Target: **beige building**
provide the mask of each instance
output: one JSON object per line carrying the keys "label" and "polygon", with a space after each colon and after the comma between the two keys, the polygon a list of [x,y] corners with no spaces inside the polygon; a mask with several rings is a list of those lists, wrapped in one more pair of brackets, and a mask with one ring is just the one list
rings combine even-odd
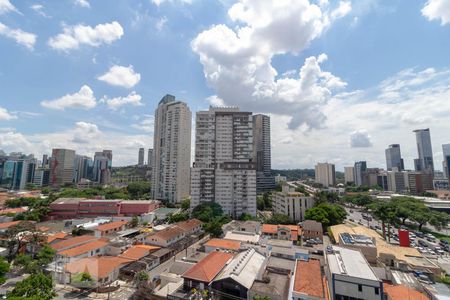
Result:
{"label": "beige building", "polygon": [[294,188],[288,185],[284,185],[281,192],[274,193],[272,198],[274,213],[287,215],[292,220],[295,222],[303,221],[306,210],[314,206],[314,198],[310,196],[306,196],[300,192],[296,192]]}
{"label": "beige building", "polygon": [[336,184],[335,171],[335,166],[334,164],[326,163],[318,163],[315,167],[315,182],[321,184],[325,187],[333,186]]}
{"label": "beige building", "polygon": [[63,186],[66,184],[72,184],[74,179],[75,159],[75,151],[67,149],[53,149],[52,154],[50,168],[50,178],[49,182],[51,186]]}
{"label": "beige building", "polygon": [[352,166],[348,167],[344,167],[344,171],[345,183],[353,183],[354,181],[354,167]]}
{"label": "beige building", "polygon": [[190,170],[191,148],[191,121],[192,115],[186,103],[180,101],[176,101],[174,96],[167,95],[162,98],[155,112],[154,136],[153,157],[154,155],[152,174],[152,196],[154,199],[167,201],[171,203],[179,203],[185,198],[189,196],[190,190]]}

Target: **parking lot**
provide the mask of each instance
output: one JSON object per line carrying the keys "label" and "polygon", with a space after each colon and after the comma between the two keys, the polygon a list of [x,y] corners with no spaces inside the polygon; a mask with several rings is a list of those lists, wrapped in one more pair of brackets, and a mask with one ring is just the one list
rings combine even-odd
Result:
{"label": "parking lot", "polygon": [[[425,256],[434,258],[439,257],[445,257],[450,256],[450,245],[445,241],[440,241],[431,234],[427,234],[417,231],[409,231],[410,239],[410,246],[415,248]],[[382,236],[382,223],[371,216],[362,217],[364,213],[357,209],[346,208],[348,215],[347,220],[372,229],[376,231]],[[390,227],[390,244],[399,245],[398,228]],[[388,229],[386,225],[386,235]]]}

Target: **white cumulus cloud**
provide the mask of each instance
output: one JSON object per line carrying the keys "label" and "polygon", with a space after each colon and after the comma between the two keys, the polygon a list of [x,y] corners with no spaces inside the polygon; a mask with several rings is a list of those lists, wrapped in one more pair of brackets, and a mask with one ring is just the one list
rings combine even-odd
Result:
{"label": "white cumulus cloud", "polygon": [[352,132],[350,135],[350,144],[352,148],[362,148],[371,147],[372,145],[371,138],[369,134],[366,130],[359,130]]}
{"label": "white cumulus cloud", "polygon": [[145,132],[152,133],[154,130],[154,116],[152,115],[145,115],[145,117],[137,123],[131,125],[131,127]]}
{"label": "white cumulus cloud", "polygon": [[191,4],[193,0],[151,0],[153,4],[157,5],[155,6],[160,6],[162,4],[167,3],[178,2],[186,4]]}
{"label": "white cumulus cloud", "polygon": [[75,0],[74,3],[79,6],[81,7],[90,8],[90,4],[88,0]]}
{"label": "white cumulus cloud", "polygon": [[96,124],[85,122],[77,122],[74,130],[73,137],[72,141],[75,143],[83,144],[95,141],[96,137],[97,139],[101,133]]}
{"label": "white cumulus cloud", "polygon": [[423,16],[425,16],[428,20],[432,21],[433,20],[440,20],[441,24],[441,25],[445,25],[450,22],[450,1],[448,0],[428,0],[424,7],[423,7],[421,11]]}
{"label": "white cumulus cloud", "polygon": [[116,110],[125,105],[140,106],[141,106],[145,105],[141,102],[142,98],[142,97],[134,91],[127,96],[123,97],[110,98],[112,99],[105,98],[101,100],[105,101],[108,107],[113,110]]}
{"label": "white cumulus cloud", "polygon": [[6,121],[14,119],[18,118],[17,117],[9,112],[4,108],[0,107],[0,121]]}
{"label": "white cumulus cloud", "polygon": [[127,67],[123,66],[115,65],[110,68],[108,72],[98,77],[97,79],[105,82],[109,84],[114,86],[118,86],[126,88],[131,88],[135,86],[139,82],[141,78],[140,74],[135,72],[132,65]]}
{"label": "white cumulus cloud", "polygon": [[26,47],[27,49],[32,50],[33,50],[37,37],[36,35],[32,33],[26,32],[20,29],[13,29],[7,26],[0,22],[0,35],[2,35],[8,38],[15,40],[16,43]]}
{"label": "white cumulus cloud", "polygon": [[60,110],[64,110],[67,108],[92,109],[97,105],[96,99],[92,90],[89,86],[83,85],[78,92],[72,94],[68,94],[60,98],[52,100],[45,100],[41,102],[41,106],[51,109]]}
{"label": "white cumulus cloud", "polygon": [[66,52],[73,49],[77,49],[82,45],[87,45],[97,47],[103,44],[110,44],[122,37],[124,33],[122,26],[116,21],[109,23],[99,24],[93,27],[80,24],[72,26],[63,26],[63,33],[56,35],[58,36],[51,37],[48,41],[48,45],[55,50],[66,51]]}
{"label": "white cumulus cloud", "polygon": [[0,0],[0,15],[3,14],[10,12],[15,12],[19,13],[19,12],[13,4],[8,0]]}
{"label": "white cumulus cloud", "polygon": [[251,0],[240,0],[228,10],[228,15],[235,24],[232,28],[222,24],[213,27],[200,33],[191,43],[193,51],[199,55],[208,84],[214,88],[217,96],[227,105],[236,105],[246,110],[290,116],[289,128],[294,129],[302,126],[306,129],[321,128],[326,118],[322,110],[337,88],[345,87],[346,83],[338,77],[321,69],[321,65],[327,58],[325,54],[316,57],[312,56],[306,59],[303,66],[295,72],[296,78],[287,77],[276,79],[278,72],[270,63],[275,55],[296,54],[308,47],[311,41],[317,38],[335,20],[347,14],[352,8],[347,2],[341,2],[337,8],[332,9],[327,5],[321,7],[306,0],[267,1]]}

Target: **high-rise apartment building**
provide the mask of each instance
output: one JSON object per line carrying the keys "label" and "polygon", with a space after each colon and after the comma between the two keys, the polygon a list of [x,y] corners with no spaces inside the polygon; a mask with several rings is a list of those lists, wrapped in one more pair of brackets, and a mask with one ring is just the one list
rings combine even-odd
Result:
{"label": "high-rise apartment building", "polygon": [[335,171],[335,166],[334,164],[326,163],[318,163],[315,167],[315,182],[321,184],[325,187],[333,186],[336,184]]}
{"label": "high-rise apartment building", "polygon": [[74,168],[75,158],[75,151],[68,149],[53,149],[52,152],[50,172],[50,186],[62,186],[66,184],[70,184],[73,183]]}
{"label": "high-rise apartment building", "polygon": [[353,183],[354,181],[354,167],[352,166],[350,167],[344,167],[344,177],[345,183]]}
{"label": "high-rise apartment building", "polygon": [[273,193],[272,200],[274,213],[281,214],[288,216],[293,222],[299,222],[304,221],[304,218],[306,210],[314,206],[315,201],[314,197],[305,195],[299,192],[296,192],[294,188],[286,184],[282,186],[282,191]]}
{"label": "high-rise apartment building", "polygon": [[138,167],[143,167],[144,165],[144,157],[145,149],[143,148],[139,148],[138,161]]}
{"label": "high-rise apartment building", "polygon": [[155,112],[154,135],[152,182],[152,188],[151,192],[154,199],[167,201],[171,203],[179,203],[184,198],[189,196],[190,190],[191,128],[192,117],[191,112],[186,103],[175,100],[175,96],[167,95],[161,99]]}
{"label": "high-rise apartment building", "polygon": [[252,114],[248,112],[242,112],[236,107],[216,108],[210,107],[209,111],[201,111],[196,113],[195,160],[191,173],[191,209],[203,202],[214,202],[219,203],[225,213],[234,217],[238,217],[244,214],[256,215],[256,164],[253,160],[253,141]]}
{"label": "high-rise apartment building", "polygon": [[274,176],[271,175],[271,149],[270,126],[270,117],[262,114],[253,115],[253,160],[256,164],[257,193],[259,193],[273,189],[275,186],[275,181]]}
{"label": "high-rise apartment building", "polygon": [[387,170],[390,171],[396,168],[398,172],[404,170],[404,163],[402,158],[401,157],[400,145],[398,144],[391,144],[385,151]]}
{"label": "high-rise apartment building", "polygon": [[430,131],[427,127],[427,129],[418,129],[413,131],[416,135],[416,140],[418,152],[418,158],[416,162],[415,160],[415,165],[416,171],[424,171],[433,173],[434,171],[433,155],[430,135]]}
{"label": "high-rise apartment building", "polygon": [[355,162],[354,169],[354,173],[355,185],[358,186],[364,185],[365,182],[364,177],[365,174],[367,170],[367,165],[366,161],[358,161],[360,162]]}
{"label": "high-rise apartment building", "polygon": [[112,150],[104,150],[101,152],[95,152],[93,166],[92,176],[92,180],[102,185],[108,185],[111,181],[112,158]]}
{"label": "high-rise apartment building", "polygon": [[153,149],[149,148],[148,150],[147,159],[147,164],[148,168],[150,168],[151,169],[153,165],[152,160],[153,162]]}

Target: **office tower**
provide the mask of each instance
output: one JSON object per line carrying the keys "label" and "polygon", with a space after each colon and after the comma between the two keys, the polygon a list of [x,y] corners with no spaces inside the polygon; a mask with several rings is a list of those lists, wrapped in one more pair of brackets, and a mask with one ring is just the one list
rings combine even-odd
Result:
{"label": "office tower", "polygon": [[351,167],[344,167],[344,173],[345,183],[353,183],[354,181],[354,168],[353,166]]}
{"label": "office tower", "polygon": [[138,167],[143,167],[144,165],[144,152],[145,152],[144,148],[139,148],[138,161]]}
{"label": "office tower", "polygon": [[259,193],[273,189],[275,186],[275,181],[274,176],[271,175],[271,149],[270,126],[270,117],[262,114],[253,115],[253,160],[256,164],[257,193]]}
{"label": "office tower", "polygon": [[148,168],[152,168],[153,164],[152,162],[153,160],[153,149],[149,148],[148,150],[147,159],[147,164]]}
{"label": "office tower", "polygon": [[102,185],[108,185],[111,181],[112,156],[112,150],[104,150],[101,152],[95,152],[93,165],[92,180]]}
{"label": "office tower", "polygon": [[90,178],[89,175],[90,168],[92,168],[93,163],[91,158],[86,156],[78,155],[76,155],[75,160],[74,178],[74,182],[78,183],[81,179],[86,179]]}
{"label": "office tower", "polygon": [[191,173],[191,209],[204,202],[215,202],[221,205],[224,212],[233,217],[240,217],[243,213],[256,216],[256,164],[253,160],[253,139],[252,116],[250,112],[240,112],[238,107],[216,108],[210,107],[209,111],[201,111],[196,113],[195,160]]}
{"label": "office tower", "polygon": [[318,163],[315,167],[315,182],[321,184],[325,187],[333,186],[336,184],[335,173],[335,166],[334,164],[326,163]]}
{"label": "office tower", "polygon": [[74,167],[75,157],[75,151],[67,149],[53,149],[52,152],[50,172],[50,185],[60,187],[66,184],[72,184],[73,182]]}
{"label": "office tower", "polygon": [[392,171],[388,171],[387,174],[387,180],[388,190],[394,192],[406,192],[408,189],[408,173],[403,171],[394,170]]}
{"label": "office tower", "polygon": [[40,187],[44,187],[49,185],[50,173],[50,169],[47,167],[39,167],[37,168],[36,168],[34,177],[33,182],[35,185]]}
{"label": "office tower", "polygon": [[412,131],[415,132],[418,152],[418,161],[415,162],[416,171],[425,171],[433,173],[434,172],[434,168],[432,148],[430,135],[430,131],[427,127],[427,129],[420,129]]}
{"label": "office tower", "polygon": [[450,181],[450,173],[449,175],[450,167],[450,144],[444,144],[442,145],[443,153],[443,170],[445,178],[449,179],[449,183]]}
{"label": "office tower", "polygon": [[46,154],[44,154],[42,160],[42,165],[40,166],[44,167],[49,165],[48,155]]}
{"label": "office tower", "polygon": [[367,165],[366,161],[358,161],[360,162],[356,162],[354,166],[354,171],[355,185],[358,186],[364,185],[364,177],[365,173],[367,170]]}
{"label": "office tower", "polygon": [[15,158],[11,158],[3,163],[3,169],[0,183],[0,187],[7,189],[21,190],[25,188],[29,174],[28,170],[30,163],[30,161],[26,159]]}
{"label": "office tower", "polygon": [[391,144],[385,151],[387,170],[390,171],[394,169],[392,168],[396,168],[399,172],[400,171],[404,170],[404,163],[402,158],[401,157],[400,145],[398,144]]}
{"label": "office tower", "polygon": [[191,129],[192,115],[186,103],[175,100],[175,96],[167,95],[161,99],[155,112],[153,157],[154,155],[152,174],[152,196],[154,199],[167,201],[171,203],[179,203],[185,198],[189,196],[190,190]]}

